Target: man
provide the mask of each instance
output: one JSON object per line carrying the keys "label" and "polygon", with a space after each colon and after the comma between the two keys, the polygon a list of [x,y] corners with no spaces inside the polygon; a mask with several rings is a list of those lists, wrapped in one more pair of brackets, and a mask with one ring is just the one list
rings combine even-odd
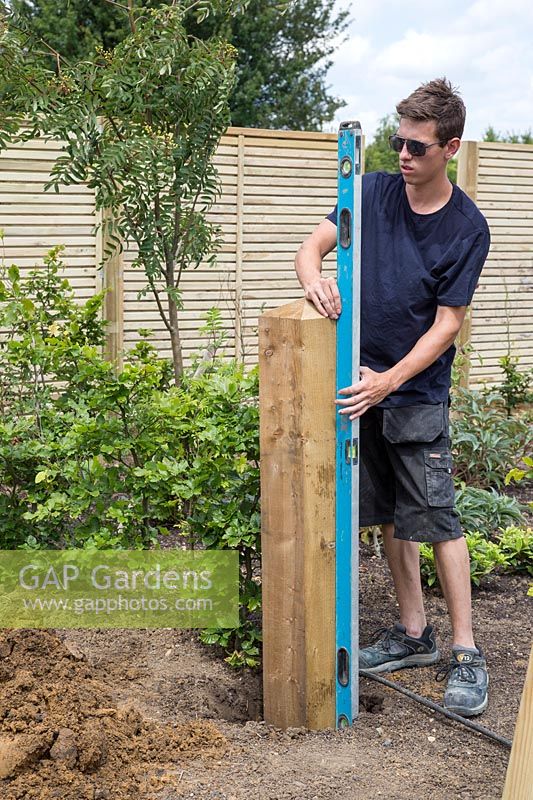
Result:
{"label": "man", "polygon": [[[446,707],[467,717],[481,713],[487,706],[488,677],[485,658],[472,637],[469,555],[455,509],[448,421],[450,374],[455,350],[454,343],[470,303],[491,242],[487,223],[473,202],[447,178],[447,163],[459,150],[466,110],[458,93],[444,77],[422,85],[396,107],[401,124],[389,143],[399,154],[400,174],[372,173],[362,176],[361,360],[360,381],[340,391],[339,413],[361,421],[360,526],[382,525],[384,546],[397,594],[401,618],[391,628],[381,628],[373,642],[359,652],[360,667],[372,672],[387,672],[410,666],[433,664],[440,659],[432,626],[426,622],[420,578],[418,541],[432,543],[439,577],[451,619],[453,638],[451,663],[436,676],[449,678],[443,701]],[[336,320],[342,311],[336,279],[321,277],[322,258],[336,247],[336,208],[303,243],[295,259],[296,272],[306,295],[322,315]]]}

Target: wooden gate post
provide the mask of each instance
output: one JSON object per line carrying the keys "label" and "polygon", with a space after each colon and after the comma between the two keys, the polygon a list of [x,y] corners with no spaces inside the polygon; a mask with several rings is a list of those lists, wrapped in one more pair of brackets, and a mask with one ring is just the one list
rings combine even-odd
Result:
{"label": "wooden gate post", "polygon": [[311,729],[335,727],[335,328],[334,322],[319,315],[311,303],[301,300],[265,313],[259,321],[261,487],[264,716],[267,722],[282,728],[304,726]]}
{"label": "wooden gate post", "polygon": [[533,800],[533,647],[532,645],[529,662],[516,725],[511,754],[508,766],[502,800]]}

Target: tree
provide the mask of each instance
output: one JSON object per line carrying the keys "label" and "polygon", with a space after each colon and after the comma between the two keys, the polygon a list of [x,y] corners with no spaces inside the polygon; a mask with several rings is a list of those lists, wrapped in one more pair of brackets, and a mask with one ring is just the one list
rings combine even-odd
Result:
{"label": "tree", "polygon": [[502,133],[498,132],[491,126],[489,126],[483,135],[483,141],[490,142],[500,142],[526,144],[533,144],[533,132],[531,128],[521,133],[512,133],[508,132],[504,136]]}
{"label": "tree", "polygon": [[398,115],[396,113],[385,116],[380,121],[373,142],[365,148],[365,172],[383,171],[391,173],[399,173],[399,163],[398,154],[392,150],[389,144],[389,136],[394,134],[398,131],[399,119]]}
{"label": "tree", "polygon": [[31,30],[71,63],[94,56],[96,46],[100,46],[107,50],[111,49],[130,33],[128,18],[118,6],[99,0],[92,2],[85,0],[10,0],[9,5],[19,18],[25,20]]}
{"label": "tree", "polygon": [[335,11],[335,0],[292,0],[285,14],[280,15],[278,0],[252,0],[246,14],[231,20],[232,31],[230,39],[239,52],[237,64],[237,82],[231,101],[232,124],[241,126],[287,128],[302,130],[320,130],[326,122],[332,120],[337,110],[346,104],[343,100],[331,96],[326,85],[327,73],[332,63],[329,57],[334,51],[340,36],[347,26],[348,11]]}
{"label": "tree", "polygon": [[[232,125],[320,130],[345,103],[329,93],[325,78],[331,63],[330,57],[347,25],[348,10],[336,10],[335,0],[291,0],[283,14],[281,0],[251,0],[246,13],[231,17],[214,12],[199,24],[191,13],[185,18],[187,32],[198,38],[221,36],[237,47],[236,85],[230,100]],[[127,20],[118,5],[106,0],[11,0],[11,5],[40,37],[71,62],[91,57],[98,45],[110,50],[129,33]],[[143,0],[145,8],[171,5],[173,0]],[[141,0],[134,0],[137,7]]]}
{"label": "tree", "polygon": [[[178,4],[150,10],[134,9],[132,0],[128,0],[130,32],[112,51],[98,49],[94,58],[68,67],[56,52],[57,72],[42,60],[48,51],[15,14],[0,15],[0,149],[8,143],[43,136],[64,141],[64,154],[57,159],[47,188],[86,181],[95,191],[97,209],[108,209],[113,213],[104,223],[116,247],[124,240],[135,243],[137,251],[135,265],[145,269],[148,291],[152,291],[171,342],[176,384],[183,370],[178,316],[181,305],[180,280],[184,270],[214,260],[220,240],[219,229],[205,218],[219,192],[218,176],[211,159],[229,122],[228,99],[233,85],[235,49],[225,41],[213,37],[204,41],[188,36],[183,24],[185,7]],[[232,13],[239,7],[238,0],[208,0],[207,10]]]}

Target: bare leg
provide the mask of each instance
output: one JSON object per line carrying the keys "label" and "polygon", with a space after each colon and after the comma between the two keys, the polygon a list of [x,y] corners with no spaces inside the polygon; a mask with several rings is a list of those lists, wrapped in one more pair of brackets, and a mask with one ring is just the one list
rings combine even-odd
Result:
{"label": "bare leg", "polygon": [[419,547],[417,543],[394,539],[394,525],[390,523],[382,526],[384,548],[392,575],[400,610],[400,622],[405,625],[407,634],[416,637],[420,637],[427,623],[423,603],[419,561]]}
{"label": "bare leg", "polygon": [[453,635],[453,644],[465,647],[474,647],[472,624],[470,571],[468,550],[464,537],[434,544],[435,559],[439,580],[447,605],[451,620]]}

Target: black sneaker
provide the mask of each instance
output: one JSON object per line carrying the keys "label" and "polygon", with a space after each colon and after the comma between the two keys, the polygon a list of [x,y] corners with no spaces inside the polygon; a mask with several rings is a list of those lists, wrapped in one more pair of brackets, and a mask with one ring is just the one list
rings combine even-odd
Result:
{"label": "black sneaker", "polygon": [[372,673],[392,672],[406,667],[432,665],[440,659],[440,654],[437,648],[433,626],[427,625],[419,639],[407,635],[405,626],[399,623],[395,623],[392,628],[383,627],[376,631],[373,643],[359,651],[359,668]]}
{"label": "black sneaker", "polygon": [[452,652],[452,658],[450,663],[437,672],[436,679],[442,681],[449,676],[446,690],[444,696],[444,707],[464,717],[474,716],[482,713],[488,705],[488,688],[489,680],[487,670],[486,661],[480,649],[453,647]]}

